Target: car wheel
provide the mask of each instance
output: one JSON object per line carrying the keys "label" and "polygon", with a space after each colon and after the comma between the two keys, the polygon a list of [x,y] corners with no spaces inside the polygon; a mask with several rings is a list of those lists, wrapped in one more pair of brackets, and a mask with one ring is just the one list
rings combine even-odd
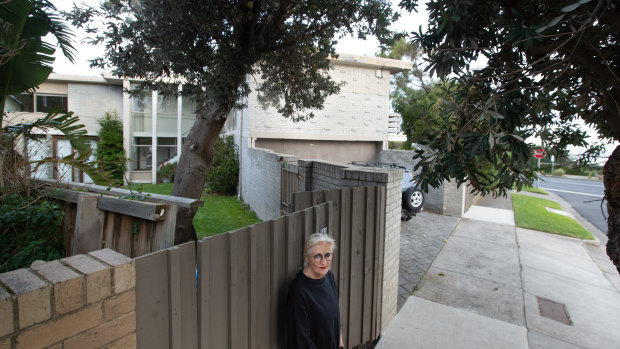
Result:
{"label": "car wheel", "polygon": [[411,187],[406,190],[405,195],[405,203],[408,209],[416,212],[421,210],[423,206],[424,202],[424,195],[422,191],[414,187]]}

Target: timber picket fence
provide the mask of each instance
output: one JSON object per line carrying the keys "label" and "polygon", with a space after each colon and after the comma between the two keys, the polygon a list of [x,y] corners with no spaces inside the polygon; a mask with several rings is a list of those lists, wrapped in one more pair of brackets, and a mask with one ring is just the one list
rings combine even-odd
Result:
{"label": "timber picket fence", "polygon": [[360,187],[318,192],[293,194],[292,201],[299,210],[282,217],[200,240],[197,244],[187,243],[136,258],[136,286],[137,342],[139,348],[285,348],[286,311],[285,306],[288,283],[302,265],[303,244],[307,236],[316,232],[326,232],[334,236],[338,245],[332,267],[338,282],[343,334],[347,347],[353,347],[378,338],[381,331],[381,303],[383,231],[381,222],[385,219],[385,187]]}

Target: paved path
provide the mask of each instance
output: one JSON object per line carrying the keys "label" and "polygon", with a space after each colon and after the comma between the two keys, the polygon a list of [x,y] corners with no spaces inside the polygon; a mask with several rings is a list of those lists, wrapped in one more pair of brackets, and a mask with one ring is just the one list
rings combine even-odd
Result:
{"label": "paved path", "polygon": [[[514,227],[510,199],[484,198],[471,208],[457,224],[410,297],[385,331],[376,348],[620,348],[620,332],[615,327],[620,321],[620,276],[605,254],[603,245],[571,238]],[[550,318],[565,311],[567,318],[566,323]],[[561,203],[567,211],[571,209],[566,203]]]}
{"label": "paved path", "polygon": [[399,276],[399,288],[398,309],[399,311],[433,261],[439,252],[444,243],[460,219],[455,217],[444,216],[427,212],[420,212],[410,220],[405,222],[401,222],[401,238]]}

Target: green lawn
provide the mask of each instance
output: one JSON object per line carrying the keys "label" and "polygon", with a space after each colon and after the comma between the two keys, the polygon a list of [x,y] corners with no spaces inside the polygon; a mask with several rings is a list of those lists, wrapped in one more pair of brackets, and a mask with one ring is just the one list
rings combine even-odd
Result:
{"label": "green lawn", "polygon": [[531,187],[527,186],[522,188],[522,191],[536,193],[540,194],[549,195],[545,190],[535,187]]}
{"label": "green lawn", "polygon": [[594,239],[591,233],[585,229],[582,225],[572,218],[568,217],[548,211],[546,207],[562,210],[561,205],[554,201],[521,194],[513,194],[512,197],[516,225],[519,227],[547,232],[590,240]]}
{"label": "green lawn", "polygon": [[[260,222],[255,213],[250,210],[248,206],[234,196],[207,194],[203,192],[201,199],[204,201],[204,207],[199,208],[194,218],[194,225],[197,232],[198,238],[201,238],[237,229]],[[171,195],[173,186],[171,182],[161,184],[146,184],[136,185],[134,190],[138,190],[142,188],[143,193],[151,193],[167,195]]]}

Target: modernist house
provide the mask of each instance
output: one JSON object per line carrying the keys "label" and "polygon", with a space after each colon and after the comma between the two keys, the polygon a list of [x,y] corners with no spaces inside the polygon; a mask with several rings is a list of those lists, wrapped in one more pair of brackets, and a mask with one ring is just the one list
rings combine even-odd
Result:
{"label": "modernist house", "polygon": [[[334,80],[345,83],[339,94],[328,97],[322,110],[315,111],[315,117],[309,121],[296,123],[282,117],[273,109],[262,109],[254,92],[247,97],[246,108],[232,111],[222,133],[233,135],[240,148],[242,167],[244,154],[249,147],[267,148],[276,152],[337,162],[362,161],[374,161],[381,150],[387,148],[390,125],[389,79],[391,75],[412,68],[411,63],[388,59],[341,54],[338,59],[332,60],[333,68],[330,72]],[[157,166],[179,154],[184,137],[192,126],[195,115],[195,106],[191,101],[180,97],[173,99],[159,97],[156,91],[132,98],[125,90],[129,90],[135,82],[130,79],[121,79],[105,73],[100,76],[90,77],[53,74],[39,88],[34,95],[25,94],[10,97],[6,107],[7,115],[4,121],[14,123],[32,120],[43,115],[54,107],[65,108],[74,112],[86,127],[89,135],[95,139],[98,133],[97,119],[102,117],[106,112],[116,112],[124,124],[124,141],[126,153],[130,159],[126,176],[130,182],[155,182]],[[63,156],[71,152],[68,142],[56,134],[41,134],[48,141],[43,148],[29,144],[31,160],[47,156]],[[89,178],[68,169],[49,169],[39,171],[36,176],[88,182]]]}

